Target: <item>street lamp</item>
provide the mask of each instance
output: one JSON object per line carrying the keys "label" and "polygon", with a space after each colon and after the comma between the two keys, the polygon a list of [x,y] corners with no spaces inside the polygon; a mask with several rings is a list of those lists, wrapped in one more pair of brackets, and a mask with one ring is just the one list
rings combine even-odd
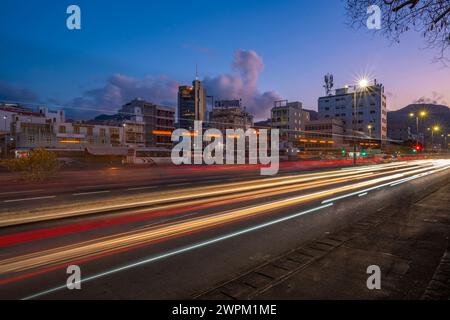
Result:
{"label": "street lamp", "polygon": [[3,117],[4,121],[5,133],[4,140],[5,138],[5,149],[4,154],[5,152],[5,157],[6,159],[8,155],[7,146],[8,146],[7,141],[8,140],[7,137],[8,136],[7,133],[8,133],[7,126],[7,117],[5,114]]}
{"label": "street lamp", "polygon": [[439,132],[440,131],[440,127],[436,125],[437,126],[435,126],[431,128],[432,136],[432,150],[434,151],[435,148],[434,143],[434,134]]}
{"label": "street lamp", "polygon": [[422,111],[417,113],[411,113],[409,114],[410,118],[415,118],[416,120],[416,145],[419,145],[419,119],[421,118],[425,118],[427,115],[426,111]]}
{"label": "street lamp", "polygon": [[354,91],[353,112],[353,165],[356,166],[357,158],[356,153],[357,149],[356,144],[356,135],[355,137],[357,126],[356,128],[357,122],[357,98],[358,88],[363,89],[360,91],[364,91],[368,86],[370,82],[365,78],[361,78],[357,83],[357,85],[354,85]]}
{"label": "street lamp", "polygon": [[369,84],[369,81],[365,78],[361,79],[360,79],[358,84],[360,88],[367,88]]}
{"label": "street lamp", "polygon": [[373,127],[370,123],[367,128],[368,128],[369,132],[369,136],[371,140],[372,137],[372,133]]}

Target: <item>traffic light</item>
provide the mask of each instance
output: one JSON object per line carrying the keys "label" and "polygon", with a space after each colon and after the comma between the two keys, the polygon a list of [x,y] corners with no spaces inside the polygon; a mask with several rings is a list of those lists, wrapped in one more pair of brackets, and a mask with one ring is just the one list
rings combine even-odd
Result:
{"label": "traffic light", "polygon": [[365,157],[367,156],[367,151],[366,150],[362,150],[362,156]]}
{"label": "traffic light", "polygon": [[341,152],[344,156],[347,152],[344,148]]}

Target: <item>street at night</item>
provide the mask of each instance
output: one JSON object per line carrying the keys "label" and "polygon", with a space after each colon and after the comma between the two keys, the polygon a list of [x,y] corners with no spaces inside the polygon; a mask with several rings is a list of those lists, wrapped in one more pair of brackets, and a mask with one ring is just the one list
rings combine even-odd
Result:
{"label": "street at night", "polygon": [[[450,302],[450,2],[445,0],[265,0],[133,1],[79,0],[69,3],[52,0],[1,0],[0,5],[0,229],[0,301],[18,317],[25,310],[36,316],[58,315],[93,316],[90,309],[124,318],[175,319],[297,319],[308,313],[315,318],[355,315],[360,318],[393,316],[383,306],[399,306],[403,319],[424,310],[429,318]],[[45,304],[68,303],[61,314]],[[84,308],[84,303],[94,301],[96,307]]]}
{"label": "street at night", "polygon": [[[195,187],[178,183],[147,191],[143,187],[112,190],[107,197],[97,189],[85,194],[78,211],[74,206],[64,209],[57,201],[58,197],[66,198],[74,195],[57,195],[55,209],[50,206],[41,215],[35,209],[39,202],[52,203],[43,195],[37,197],[3,200],[2,211],[8,213],[1,225],[16,224],[18,218],[25,222],[32,214],[33,220],[50,220],[5,228],[0,236],[2,288],[1,295],[5,298],[55,298],[126,299],[139,298],[188,299],[252,269],[303,244],[336,232],[396,203],[405,196],[404,207],[430,194],[429,185],[448,187],[449,160],[423,160],[338,169],[317,170],[299,175],[288,171],[277,177],[236,179],[228,177],[222,182],[217,182],[218,178],[200,180]],[[65,285],[66,267],[73,264],[80,265],[84,280],[81,291],[68,291]],[[16,203],[23,202],[15,215]],[[327,281],[327,275],[323,273],[321,281]],[[315,296],[304,295],[298,298],[310,298]],[[360,282],[361,291],[366,282]]]}

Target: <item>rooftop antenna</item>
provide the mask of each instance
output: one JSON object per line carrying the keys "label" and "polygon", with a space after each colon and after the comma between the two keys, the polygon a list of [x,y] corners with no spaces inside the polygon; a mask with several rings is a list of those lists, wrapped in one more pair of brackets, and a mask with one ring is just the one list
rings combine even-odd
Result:
{"label": "rooftop antenna", "polygon": [[334,86],[334,78],[332,74],[328,73],[329,74],[326,74],[324,78],[325,84],[323,87],[325,88],[326,94],[327,96],[331,95],[331,91]]}
{"label": "rooftop antenna", "polygon": [[198,64],[196,64],[196,73],[195,80],[199,81],[197,80],[199,80],[198,73]]}

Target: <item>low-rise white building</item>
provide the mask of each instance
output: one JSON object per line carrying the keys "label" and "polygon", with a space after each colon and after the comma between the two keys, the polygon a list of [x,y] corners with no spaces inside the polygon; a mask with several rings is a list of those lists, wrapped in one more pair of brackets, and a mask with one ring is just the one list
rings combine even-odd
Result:
{"label": "low-rise white building", "polygon": [[353,136],[365,136],[372,139],[385,141],[387,138],[387,121],[386,98],[384,91],[384,85],[376,83],[363,89],[352,89],[348,87],[337,89],[334,95],[325,96],[318,99],[319,119],[340,119],[344,122],[345,133],[350,141]]}
{"label": "low-rise white building", "polygon": [[276,129],[280,129],[281,140],[287,141],[292,143],[297,142],[300,137],[302,114],[302,102],[289,102],[286,100],[281,101],[275,101],[274,106],[271,111],[271,127]]}
{"label": "low-rise white building", "polygon": [[107,154],[116,155],[122,154],[126,156],[125,126],[115,125],[94,124],[82,122],[66,122],[64,110],[52,111],[45,107],[39,108],[38,112],[34,112],[30,109],[15,105],[0,105],[0,116],[3,121],[3,125],[0,129],[4,132],[7,137],[7,148],[10,153],[13,150],[20,152],[40,148],[56,151],[69,151],[88,152],[96,154],[96,150],[101,150],[100,154],[105,155]]}

